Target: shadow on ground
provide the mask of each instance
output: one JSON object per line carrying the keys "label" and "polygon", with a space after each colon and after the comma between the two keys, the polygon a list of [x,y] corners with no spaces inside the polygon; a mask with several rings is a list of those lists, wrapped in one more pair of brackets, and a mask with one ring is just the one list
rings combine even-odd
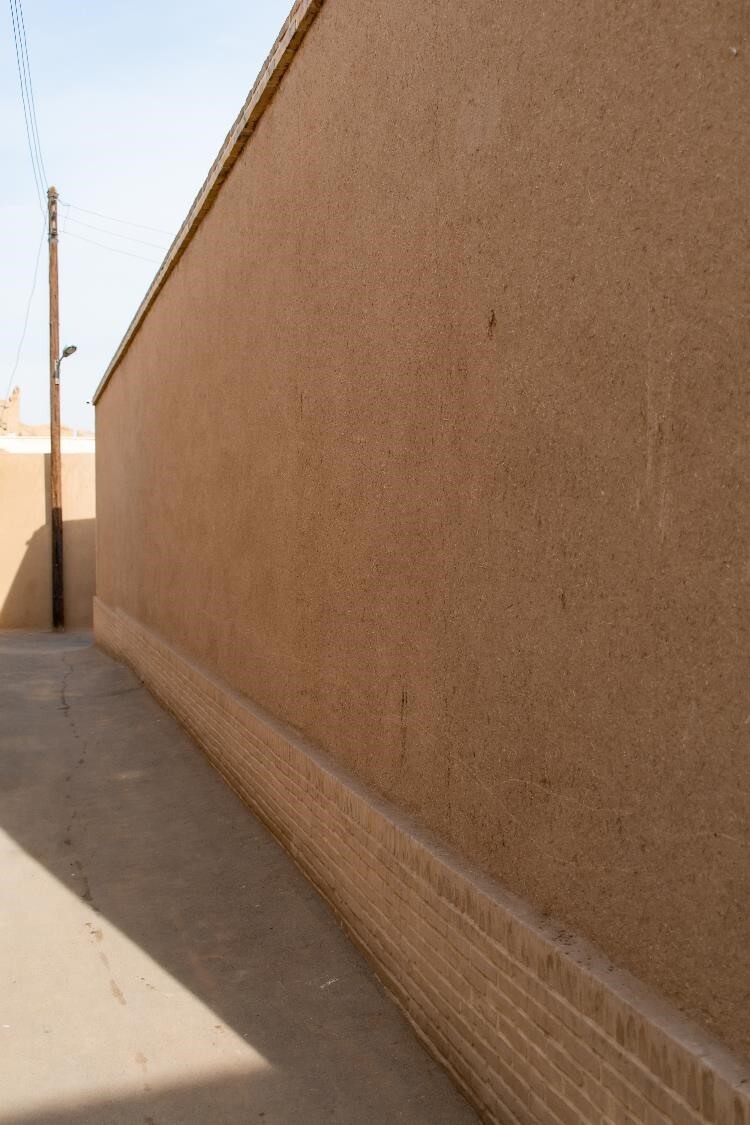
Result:
{"label": "shadow on ground", "polygon": [[[50,901],[65,888],[77,896],[68,922],[67,893],[56,907],[72,976],[81,995],[65,995],[66,980],[50,1014],[30,1012],[29,1049],[43,1051],[53,1042],[55,1027],[41,1027],[78,1004],[83,1027],[69,1014],[60,1075],[46,1069],[39,1089],[32,1070],[28,1101],[3,1121],[21,1125],[168,1125],[195,1122],[262,1122],[266,1125],[407,1122],[411,1125],[450,1125],[477,1121],[471,1110],[428,1056],[315,892],[262,825],[240,803],[173,720],[161,710],[132,673],[95,649],[86,635],[0,634],[0,705],[4,716],[0,757],[0,826],[32,860],[56,878]],[[161,1037],[162,1062],[176,1055],[181,1030],[164,985],[147,992],[146,972],[131,967],[130,942],[209,1010],[202,1023],[230,1039],[215,1047],[218,1076],[211,1075],[213,1045],[197,1051],[207,1073],[154,1074],[153,1059],[134,1040],[122,1072],[123,1088],[96,1081],[97,1069],[127,1019],[129,1036],[142,1027]],[[18,974],[33,974],[46,954],[24,952],[28,937],[19,932],[14,960]],[[259,1065],[247,1067],[242,1044],[258,1053]],[[97,984],[103,963],[112,976],[108,988]],[[53,919],[43,949],[57,941]]]}

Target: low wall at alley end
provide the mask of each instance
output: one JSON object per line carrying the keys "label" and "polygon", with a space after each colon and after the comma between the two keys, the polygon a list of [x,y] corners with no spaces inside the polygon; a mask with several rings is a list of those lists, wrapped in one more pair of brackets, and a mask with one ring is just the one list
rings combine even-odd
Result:
{"label": "low wall at alley end", "polygon": [[582,5],[299,0],[97,393],[97,640],[134,667],[191,731],[231,783],[287,844],[372,958],[426,1040],[489,1121],[750,1122],[744,1059],[750,1056],[750,700],[748,696],[748,183],[750,164],[747,31],[741,1]]}
{"label": "low wall at alley end", "polygon": [[[2,531],[0,535],[0,629],[50,629],[52,624],[52,552],[49,498],[49,454],[36,450],[36,446],[45,444],[44,439],[20,438],[6,441],[0,450],[0,511],[2,515]],[[68,628],[91,628],[95,579],[95,460],[93,451],[86,453],[63,452],[62,463],[65,622]],[[35,451],[25,451],[27,445],[34,445]]]}

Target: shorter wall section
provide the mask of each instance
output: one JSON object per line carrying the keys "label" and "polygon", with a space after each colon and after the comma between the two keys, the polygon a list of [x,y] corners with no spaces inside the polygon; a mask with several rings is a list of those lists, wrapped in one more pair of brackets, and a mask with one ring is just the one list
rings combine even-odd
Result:
{"label": "shorter wall section", "polygon": [[128,616],[95,600],[95,631],[98,644],[132,666],[155,697],[175,715],[238,794],[270,828],[334,909],[401,1005],[420,1037],[487,1121],[515,1125],[578,1125],[582,1123],[621,1125],[750,1125],[750,1072],[590,948],[543,921],[497,886],[465,867],[406,818],[371,795],[297,736],[199,668]]}
{"label": "shorter wall section", "polygon": [[[4,438],[0,444],[0,517],[3,523],[0,538],[0,629],[50,629],[52,624],[51,585],[51,531],[49,501],[49,438]],[[91,628],[95,583],[95,452],[66,452],[64,447],[62,462],[65,624],[69,628]]]}

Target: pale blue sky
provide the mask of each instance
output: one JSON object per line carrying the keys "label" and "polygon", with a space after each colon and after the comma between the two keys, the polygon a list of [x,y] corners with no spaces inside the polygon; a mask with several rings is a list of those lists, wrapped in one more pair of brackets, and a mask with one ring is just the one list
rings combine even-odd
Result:
{"label": "pale blue sky", "polygon": [[[132,0],[70,0],[25,0],[23,9],[42,149],[48,175],[63,199],[84,208],[176,233],[292,5],[290,0],[213,0],[209,3]],[[164,251],[113,237],[69,221],[67,230],[152,259],[147,261],[112,253],[63,234],[60,249],[61,344],[76,343],[80,351],[62,365],[62,413],[64,424],[93,429],[93,408],[86,405],[163,257]],[[25,134],[9,7],[4,3],[0,20],[0,289],[0,398],[4,395],[16,355],[42,227]],[[14,383],[21,385],[24,421],[43,422],[48,418],[47,250],[44,244],[24,349]],[[115,224],[71,209],[70,218],[166,246],[170,237]]]}

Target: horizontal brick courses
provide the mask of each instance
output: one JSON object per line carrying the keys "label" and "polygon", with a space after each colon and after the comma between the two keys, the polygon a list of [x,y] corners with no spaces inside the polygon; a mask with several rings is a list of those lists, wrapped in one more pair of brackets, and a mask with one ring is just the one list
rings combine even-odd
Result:
{"label": "horizontal brick courses", "polygon": [[334,909],[404,1010],[417,1034],[446,1068],[486,1121],[511,1125],[639,1124],[644,1125],[750,1125],[747,1077],[737,1061],[582,943],[561,938],[522,904],[474,872],[308,746],[130,618],[96,601],[95,632],[100,645],[132,666],[155,697],[175,715],[235,791],[272,830]]}

